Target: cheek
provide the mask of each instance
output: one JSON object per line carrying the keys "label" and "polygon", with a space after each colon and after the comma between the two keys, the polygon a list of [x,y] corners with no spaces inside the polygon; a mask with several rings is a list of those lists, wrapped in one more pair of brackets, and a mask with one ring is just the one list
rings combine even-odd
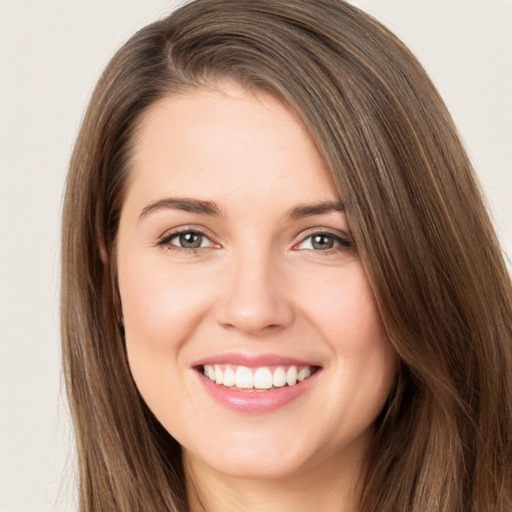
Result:
{"label": "cheek", "polygon": [[382,323],[370,288],[365,275],[359,264],[355,265],[349,269],[343,269],[337,274],[331,275],[325,280],[317,279],[307,283],[301,292],[312,320],[327,339],[332,349],[338,351],[357,352],[362,353],[387,343]]}
{"label": "cheek", "polygon": [[131,251],[129,256],[118,262],[119,286],[123,315],[127,356],[133,378],[144,400],[160,421],[166,424],[174,424],[168,419],[169,412],[190,403],[186,398],[187,389],[183,388],[183,374],[187,368],[183,363],[183,346],[193,331],[201,321],[201,317],[211,301],[211,290],[204,286],[201,279],[194,279],[186,272],[176,272],[167,265],[144,258],[137,258],[136,251]]}
{"label": "cheek", "polygon": [[375,416],[385,401],[395,379],[398,357],[387,336],[370,287],[360,265],[332,277],[327,287],[310,282],[308,288],[308,309],[310,317],[331,352],[331,367],[334,377],[333,382],[336,398],[345,397],[347,404],[366,411],[369,418]]}
{"label": "cheek", "polygon": [[137,265],[127,260],[126,265],[120,265],[119,284],[127,344],[142,344],[149,350],[164,352],[175,349],[197,324],[198,319],[210,301],[211,291],[208,287],[201,283],[201,279],[192,278],[185,272],[178,272],[149,263],[145,265]]}
{"label": "cheek", "polygon": [[204,285],[205,281],[195,270],[195,275],[182,269],[178,272],[163,258],[157,259],[138,254],[136,249],[121,253],[124,257],[118,260],[119,286],[123,315],[127,356],[132,375],[139,390],[148,405],[159,418],[161,412],[177,406],[177,396],[184,396],[180,386],[186,366],[183,362],[183,346],[200,323],[212,299],[212,289]]}

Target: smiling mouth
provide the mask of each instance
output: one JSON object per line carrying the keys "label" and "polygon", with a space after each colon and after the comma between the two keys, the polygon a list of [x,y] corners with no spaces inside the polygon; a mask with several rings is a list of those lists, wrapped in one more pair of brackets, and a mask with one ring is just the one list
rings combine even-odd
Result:
{"label": "smiling mouth", "polygon": [[285,387],[293,387],[305,380],[319,370],[319,366],[312,366],[284,365],[272,367],[268,366],[256,367],[252,367],[224,364],[205,364],[196,368],[207,378],[218,385],[235,390],[250,392],[251,391],[268,391]]}

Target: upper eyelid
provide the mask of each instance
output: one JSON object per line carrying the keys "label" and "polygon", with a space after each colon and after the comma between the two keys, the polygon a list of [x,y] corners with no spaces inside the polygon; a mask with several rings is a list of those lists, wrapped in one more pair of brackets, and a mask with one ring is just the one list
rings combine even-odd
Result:
{"label": "upper eyelid", "polygon": [[316,234],[328,234],[340,238],[348,240],[352,240],[350,233],[343,230],[333,228],[323,227],[313,227],[305,230],[295,237],[295,243],[305,240],[307,238]]}
{"label": "upper eyelid", "polygon": [[185,225],[172,228],[165,230],[159,238],[163,238],[168,236],[190,232],[194,232],[199,233],[211,237],[211,231],[204,226],[193,224]]}

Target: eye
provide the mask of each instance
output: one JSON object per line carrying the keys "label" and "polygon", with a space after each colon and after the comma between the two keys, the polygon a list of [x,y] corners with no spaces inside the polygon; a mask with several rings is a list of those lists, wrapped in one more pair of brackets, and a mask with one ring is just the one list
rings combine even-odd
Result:
{"label": "eye", "polygon": [[187,249],[191,250],[214,246],[215,244],[204,234],[198,231],[188,230],[189,231],[176,232],[168,235],[159,241],[158,245],[167,246],[172,249]]}
{"label": "eye", "polygon": [[332,233],[326,232],[317,232],[307,237],[295,247],[298,249],[304,250],[325,251],[337,248],[352,248],[353,244],[348,240]]}

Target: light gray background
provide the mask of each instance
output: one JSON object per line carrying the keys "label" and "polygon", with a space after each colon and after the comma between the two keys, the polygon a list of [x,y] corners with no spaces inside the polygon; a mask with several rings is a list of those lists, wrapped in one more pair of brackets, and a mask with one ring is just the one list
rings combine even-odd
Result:
{"label": "light gray background", "polygon": [[[177,3],[167,0],[0,0],[0,326],[0,512],[22,512],[69,511],[73,509],[73,470],[70,428],[61,386],[58,323],[58,279],[59,219],[64,178],[73,142],[90,93],[101,71],[115,50],[136,29],[169,11]],[[512,0],[360,0],[353,2],[377,17],[405,41],[428,70],[452,112],[487,194],[498,232],[508,254],[512,254],[512,69]]]}

